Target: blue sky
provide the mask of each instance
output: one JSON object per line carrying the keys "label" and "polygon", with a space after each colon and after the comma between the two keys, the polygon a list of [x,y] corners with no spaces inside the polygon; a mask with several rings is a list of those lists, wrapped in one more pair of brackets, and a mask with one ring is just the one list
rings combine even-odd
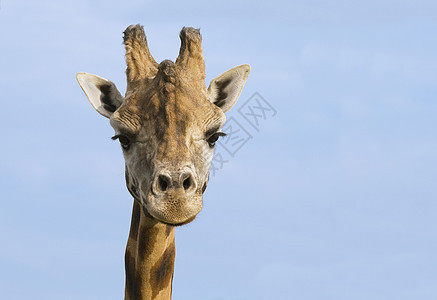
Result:
{"label": "blue sky", "polygon": [[[118,144],[110,140],[113,132],[107,121],[93,110],[76,81],[75,74],[81,71],[94,73],[114,81],[121,91],[125,91],[125,67],[121,34],[129,24],[144,24],[152,54],[156,60],[175,59],[179,50],[178,32],[184,25],[201,28],[208,81],[233,66],[249,62],[253,69],[238,103],[229,114],[253,137],[231,157],[223,148],[217,148],[227,161],[212,178],[204,199],[204,208],[196,221],[176,231],[177,254],[173,291],[174,299],[242,300],[247,299],[437,299],[437,293],[437,203],[436,172],[437,154],[437,4],[433,1],[268,1],[261,3],[246,1],[187,1],[176,3],[168,1],[19,1],[2,0],[0,12],[0,80],[3,102],[0,189],[0,297],[6,299],[122,299],[124,292],[124,249],[129,229],[132,201],[125,187],[123,159]],[[278,112],[261,120],[257,131],[238,111],[256,92]]]}

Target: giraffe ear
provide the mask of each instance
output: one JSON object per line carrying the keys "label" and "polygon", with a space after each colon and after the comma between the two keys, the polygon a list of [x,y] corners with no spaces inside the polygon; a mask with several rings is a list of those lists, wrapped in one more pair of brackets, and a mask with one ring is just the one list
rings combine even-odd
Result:
{"label": "giraffe ear", "polygon": [[229,70],[217,77],[212,80],[208,89],[208,94],[210,101],[219,107],[224,111],[222,112],[227,112],[236,102],[240,94],[249,75],[250,71],[250,65],[245,64],[233,68]]}
{"label": "giraffe ear", "polygon": [[78,73],[76,77],[81,87],[85,93],[93,107],[102,115],[108,118],[110,118],[113,113],[123,102],[123,98],[120,93],[117,89],[114,83],[99,76],[93,74],[85,73]]}

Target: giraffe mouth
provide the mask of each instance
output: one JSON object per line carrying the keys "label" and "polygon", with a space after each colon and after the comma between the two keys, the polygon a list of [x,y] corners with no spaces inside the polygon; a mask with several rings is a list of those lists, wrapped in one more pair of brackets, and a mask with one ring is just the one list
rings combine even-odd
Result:
{"label": "giraffe mouth", "polygon": [[174,226],[176,227],[185,225],[190,223],[195,220],[195,218],[198,216],[196,215],[194,216],[186,221],[185,221],[181,223],[169,223],[165,221],[164,221],[154,218],[160,222],[170,226]]}
{"label": "giraffe mouth", "polygon": [[153,219],[159,222],[167,225],[176,227],[185,225],[190,223],[196,219],[197,215],[194,216],[185,221],[179,223],[169,222],[165,220],[161,220],[161,219],[155,217],[151,214],[149,212],[147,209],[146,205],[143,204],[140,199],[135,198],[134,200],[139,202],[138,203],[143,207],[143,213],[145,213],[148,217]]}
{"label": "giraffe mouth", "polygon": [[143,199],[142,204],[151,216],[158,221],[168,225],[181,226],[189,223],[193,221],[201,210],[203,205],[203,199],[202,194],[191,195],[190,197],[185,197],[176,191],[173,193],[168,193],[165,197],[160,197],[149,193],[147,199]]}

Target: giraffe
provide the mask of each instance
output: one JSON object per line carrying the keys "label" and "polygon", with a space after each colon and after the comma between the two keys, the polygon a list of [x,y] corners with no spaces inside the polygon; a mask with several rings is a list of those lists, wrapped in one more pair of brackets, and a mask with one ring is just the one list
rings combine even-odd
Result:
{"label": "giraffe", "polygon": [[108,119],[115,132],[113,139],[119,141],[125,161],[125,176],[127,189],[134,199],[133,204],[131,224],[125,255],[125,299],[171,299],[175,254],[175,227],[191,222],[202,209],[203,195],[208,183],[210,166],[216,142],[220,137],[225,135],[221,130],[226,120],[225,114],[236,102],[248,77],[250,70],[250,65],[241,65],[229,70],[212,80],[206,89],[204,59],[201,44],[200,30],[185,26],[180,33],[181,44],[179,54],[175,62],[165,60],[158,64],[150,53],[143,27],[139,25],[130,25],[124,32],[127,85],[125,96],[121,95],[114,83],[99,76],[87,73],[77,73],[77,80],[95,110]]}

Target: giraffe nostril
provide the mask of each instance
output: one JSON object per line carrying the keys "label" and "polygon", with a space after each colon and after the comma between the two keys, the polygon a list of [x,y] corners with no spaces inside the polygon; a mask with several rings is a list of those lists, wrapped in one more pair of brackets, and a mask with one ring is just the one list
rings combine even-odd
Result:
{"label": "giraffe nostril", "polygon": [[158,184],[161,191],[164,192],[167,190],[169,184],[168,179],[167,177],[163,175],[159,175],[158,180]]}
{"label": "giraffe nostril", "polygon": [[157,174],[151,188],[153,193],[158,194],[164,196],[170,193],[177,193],[184,192],[189,194],[195,191],[197,184],[195,178],[191,172],[179,173],[181,172],[169,172],[167,169],[165,172],[161,172]]}
{"label": "giraffe nostril", "polygon": [[185,190],[189,189],[191,185],[191,179],[192,178],[188,177],[183,181],[183,186]]}

